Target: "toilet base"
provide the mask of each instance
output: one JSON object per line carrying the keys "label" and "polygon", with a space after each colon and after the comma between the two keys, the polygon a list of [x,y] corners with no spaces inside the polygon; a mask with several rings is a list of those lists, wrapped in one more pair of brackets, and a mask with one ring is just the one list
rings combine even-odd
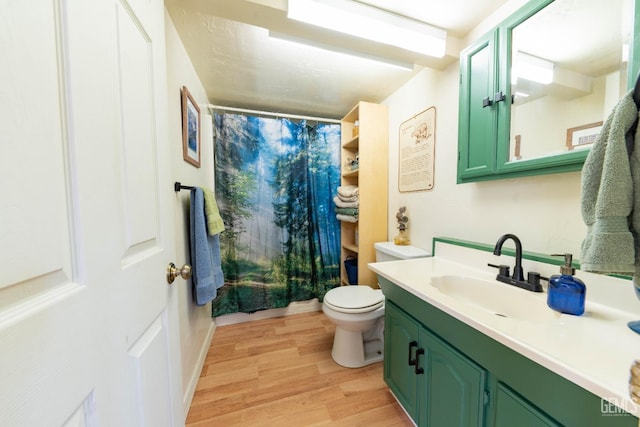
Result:
{"label": "toilet base", "polygon": [[331,355],[334,361],[342,366],[350,368],[359,368],[374,363],[379,362],[383,360],[383,341],[379,338],[374,338],[367,340],[363,340],[363,332],[351,331],[336,327]]}

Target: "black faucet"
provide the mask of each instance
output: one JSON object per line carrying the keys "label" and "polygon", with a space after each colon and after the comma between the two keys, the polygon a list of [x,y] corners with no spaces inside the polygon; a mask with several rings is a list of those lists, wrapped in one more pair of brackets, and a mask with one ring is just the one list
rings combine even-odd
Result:
{"label": "black faucet", "polygon": [[516,253],[515,254],[515,263],[513,275],[509,276],[509,266],[497,266],[499,270],[496,280],[522,288],[534,292],[542,292],[542,287],[540,283],[540,273],[529,272],[526,282],[525,280],[522,265],[522,244],[518,237],[513,234],[505,234],[499,238],[495,246],[493,254],[498,256],[501,255],[502,246],[506,240],[510,239],[514,240]]}

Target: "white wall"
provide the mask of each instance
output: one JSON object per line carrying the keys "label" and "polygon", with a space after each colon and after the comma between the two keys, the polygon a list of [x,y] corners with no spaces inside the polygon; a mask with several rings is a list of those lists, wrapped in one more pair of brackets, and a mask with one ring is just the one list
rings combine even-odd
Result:
{"label": "white wall", "polygon": [[[587,230],[582,221],[579,207],[581,173],[577,172],[476,183],[456,184],[458,119],[459,66],[456,62],[443,72],[425,69],[384,101],[389,109],[390,128],[389,143],[389,239],[396,235],[395,214],[400,206],[406,205],[410,219],[409,232],[413,245],[430,250],[433,237],[450,237],[492,244],[504,233],[515,233],[522,241],[524,250],[546,253],[571,252],[579,258],[581,242]],[[398,129],[401,122],[432,106],[436,107],[435,175],[434,188],[430,191],[410,193],[399,193],[397,184],[398,168]]]}
{"label": "white wall", "polygon": [[[171,142],[172,174],[174,180],[190,186],[199,186],[213,188],[214,184],[212,129],[212,121],[206,107],[209,103],[204,89],[197,75],[172,22],[169,15],[165,10],[165,20],[168,92],[169,138]],[[173,285],[179,288],[178,297],[182,362],[182,373],[184,414],[187,415],[204,360],[210,344],[215,325],[211,316],[211,304],[200,307],[193,303],[191,292],[191,282],[178,279]],[[200,108],[202,128],[201,168],[197,168],[184,161],[182,153],[181,100],[181,86],[186,86]],[[176,237],[176,265],[180,266],[189,262],[189,190],[184,190],[175,194],[174,210]]]}

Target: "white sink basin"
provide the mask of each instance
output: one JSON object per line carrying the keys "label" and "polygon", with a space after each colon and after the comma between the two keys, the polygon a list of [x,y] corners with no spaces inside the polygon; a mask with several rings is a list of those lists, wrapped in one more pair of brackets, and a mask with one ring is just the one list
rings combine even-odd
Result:
{"label": "white sink basin", "polygon": [[545,294],[539,294],[496,281],[492,281],[463,276],[451,275],[432,276],[431,285],[443,293],[459,301],[470,305],[500,317],[532,321],[546,321],[559,318],[560,314],[547,307]]}

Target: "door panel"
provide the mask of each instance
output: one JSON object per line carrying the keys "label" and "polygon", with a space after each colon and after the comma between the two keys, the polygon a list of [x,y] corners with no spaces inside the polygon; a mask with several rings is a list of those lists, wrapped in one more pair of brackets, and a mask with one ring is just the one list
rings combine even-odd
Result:
{"label": "door panel", "polygon": [[[89,325],[73,320],[86,315],[87,289],[77,281],[78,264],[72,249],[76,230],[73,221],[74,202],[71,196],[68,178],[69,172],[68,143],[65,125],[68,111],[61,99],[65,89],[63,70],[64,48],[62,34],[65,29],[59,4],[52,1],[40,1],[37,8],[27,1],[4,2],[0,20],[3,30],[0,36],[0,48],[5,66],[0,67],[0,80],[6,82],[0,90],[0,140],[3,146],[0,161],[0,181],[3,185],[0,207],[0,257],[4,266],[0,286],[0,368],[1,385],[0,390],[0,425],[45,425],[40,422],[45,415],[48,423],[60,425],[77,409],[92,391],[92,377],[83,373],[90,372],[93,353],[90,346],[83,343],[90,333]],[[64,378],[68,385],[66,392],[60,393],[59,384]],[[29,17],[16,23],[15,16]],[[30,402],[39,402],[36,411]]]}
{"label": "door panel", "polygon": [[[1,112],[0,140],[3,144],[0,162],[3,202],[0,206],[0,256],[5,267],[0,278],[0,308],[28,303],[31,299],[72,281],[71,242],[69,238],[69,203],[66,178],[66,144],[63,126],[65,112],[59,102],[59,93],[64,90],[60,81],[59,56],[62,49],[58,35],[61,22],[51,1],[47,2],[37,13],[28,12],[30,7],[16,1],[7,5],[11,13],[30,15],[32,19],[20,26],[9,25],[3,11],[0,23],[7,32],[0,36],[0,46],[4,63],[14,63],[19,67],[33,69],[32,75],[26,75],[13,67],[0,66],[0,78],[5,84],[0,88]],[[44,52],[39,58],[29,54],[31,49]],[[34,119],[38,121],[38,126],[33,126]],[[47,179],[32,179],[39,176]]]}
{"label": "door panel", "polygon": [[115,1],[117,102],[119,137],[121,186],[116,189],[122,208],[122,243],[119,290],[118,294],[125,297],[115,304],[125,310],[121,313],[127,356],[123,369],[133,373],[122,383],[136,406],[121,422],[137,419],[136,425],[149,426],[169,426],[181,421],[181,386],[179,378],[173,380],[168,344],[170,337],[169,327],[176,325],[178,320],[168,321],[171,316],[167,309],[168,286],[165,278],[166,264],[173,259],[173,241],[171,229],[172,219],[166,214],[171,211],[168,205],[172,189],[168,175],[169,164],[165,110],[166,83],[164,79],[164,10],[162,2],[136,2]]}
{"label": "door panel", "polygon": [[162,320],[166,316],[162,316],[155,319],[153,323],[134,345],[129,352],[129,356],[132,376],[139,379],[137,390],[138,426],[171,426],[172,411],[169,378],[170,371],[168,357],[166,322]]}
{"label": "door panel", "polygon": [[77,409],[66,421],[62,427],[93,427],[91,420],[95,411],[95,407],[92,392],[87,398]]}
{"label": "door panel", "polygon": [[154,129],[155,106],[153,92],[154,77],[153,72],[152,41],[144,30],[140,21],[121,5],[117,4],[118,71],[122,135],[120,140],[122,152],[122,190],[126,236],[126,248],[123,260],[124,266],[140,257],[147,258],[142,253],[155,250],[157,246],[158,228],[157,177],[156,164],[146,160],[156,158],[156,137]]}
{"label": "door panel", "polygon": [[133,4],[116,0],[39,0],[32,2],[8,0],[2,4],[0,46],[4,59],[0,77],[5,84],[0,90],[0,138],[4,152],[0,158],[0,175],[4,196],[0,202],[0,257],[6,267],[0,283],[0,396],[0,425],[76,426],[93,425],[123,425],[150,426],[182,424],[180,364],[171,329],[178,323],[168,301],[173,295],[164,278],[167,263],[174,260],[172,220],[168,203],[172,194],[166,124],[166,88],[164,54],[164,5],[158,0]]}

